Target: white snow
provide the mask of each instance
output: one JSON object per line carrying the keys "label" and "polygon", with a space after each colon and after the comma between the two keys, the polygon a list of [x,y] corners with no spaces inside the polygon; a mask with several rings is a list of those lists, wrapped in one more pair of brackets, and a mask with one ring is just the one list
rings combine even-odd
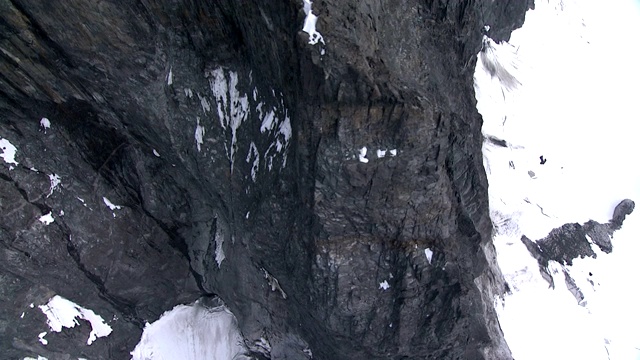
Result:
{"label": "white snow", "polygon": [[40,124],[41,127],[44,131],[46,135],[46,130],[50,128],[51,127],[51,123],[49,119],[45,117],[43,117],[42,119],[41,117]]}
{"label": "white snow", "polygon": [[48,340],[47,340],[44,338],[47,334],[47,332],[42,332],[38,335],[39,341],[39,342],[46,346],[48,344]]}
{"label": "white snow", "polygon": [[308,0],[303,0],[303,5],[304,11],[306,15],[303,27],[303,31],[309,35],[309,44],[314,45],[320,42],[325,45],[325,43],[321,34],[316,30],[316,26],[318,17],[313,13],[312,8],[312,1]]}
{"label": "white snow", "polygon": [[190,88],[186,88],[184,89],[185,97],[190,98],[192,98],[193,97],[193,93],[191,89]]}
{"label": "white snow", "polygon": [[173,81],[173,76],[172,69],[171,67],[167,76],[167,85],[172,85]]}
{"label": "white snow", "polygon": [[140,342],[131,353],[133,360],[172,360],[176,359],[185,360],[198,360],[207,359],[212,360],[249,359],[242,355],[246,350],[243,345],[243,340],[238,329],[235,317],[225,306],[207,308],[198,301],[191,305],[179,305],[166,312],[156,321],[145,326]]}
{"label": "white snow", "polygon": [[[112,211],[119,210],[123,207],[122,206],[113,204],[108,198],[104,197],[103,196],[103,201],[107,207],[109,207]],[[85,202],[83,201],[82,201],[83,203]]]}
{"label": "white snow", "polygon": [[384,158],[386,155],[387,150],[384,150],[378,149],[376,153],[378,158]]}
{"label": "white snow", "polygon": [[200,100],[201,106],[205,114],[211,110],[211,106],[209,102],[206,97],[202,96],[199,93],[198,96]]}
{"label": "white snow", "polygon": [[367,147],[363,147],[359,150],[359,154],[358,157],[360,162],[364,163],[368,163],[369,161],[370,160],[366,158],[367,151]]}
{"label": "white snow", "polygon": [[424,250],[425,255],[429,264],[431,264],[433,255],[433,251],[430,249],[428,248]]}
{"label": "white snow", "polygon": [[20,318],[23,319],[25,314],[25,312],[22,312]]}
{"label": "white snow", "polygon": [[229,129],[231,136],[231,143],[228,147],[225,141],[228,158],[230,162],[230,166],[231,172],[233,172],[235,157],[237,150],[237,133],[239,128],[248,115],[249,111],[248,96],[239,92],[238,87],[238,73],[231,71],[228,72],[229,82],[225,76],[225,72],[222,68],[218,68],[205,74],[209,79],[210,87],[216,101],[221,126],[225,130]]}
{"label": "white snow", "polygon": [[387,281],[388,280],[385,280],[379,284],[379,288],[385,290],[385,291],[390,288],[390,286]]}
{"label": "white snow", "polygon": [[203,139],[205,132],[205,131],[204,127],[200,125],[200,119],[201,118],[197,117],[197,124],[194,135],[198,152],[202,151],[201,150],[201,147],[203,143]]}
{"label": "white snow", "polygon": [[54,222],[54,219],[52,215],[52,214],[51,210],[49,213],[44,215],[39,218],[39,221],[43,223],[45,225],[49,225]]}
{"label": "white snow", "polygon": [[[18,162],[16,162],[15,157],[17,151],[16,147],[12,144],[8,140],[4,138],[0,138],[0,149],[3,151],[0,155],[7,164],[11,164],[18,165]],[[10,169],[13,169],[13,166],[10,166]]]}
{"label": "white snow", "polygon": [[261,127],[260,129],[261,133],[265,133],[267,131],[272,131],[274,127],[276,122],[278,121],[276,117],[274,112],[272,110],[267,112],[262,122]]}
{"label": "white snow", "polygon": [[226,257],[223,248],[224,239],[224,235],[221,233],[220,229],[217,229],[214,240],[216,245],[215,252],[215,260],[218,266],[219,269],[220,267],[222,262]]}
{"label": "white snow", "polygon": [[393,149],[389,151],[390,155],[393,157],[397,155],[397,149]]}
{"label": "white snow", "polygon": [[36,359],[37,358],[28,357],[24,357],[23,360],[44,360],[48,360],[48,359],[42,356],[38,356],[38,358]]}
{"label": "white snow", "polygon": [[159,152],[155,149],[153,149],[153,153],[156,157],[160,157],[160,156]]}
{"label": "white snow", "polygon": [[50,189],[48,194],[47,197],[50,197],[59,186],[61,182],[61,179],[59,175],[55,174],[52,174],[48,175],[50,182]]}
{"label": "white snow", "polygon": [[87,345],[91,345],[97,338],[108,336],[112,331],[111,327],[98,315],[91,310],[82,307],[58,295],[50,299],[47,304],[39,306],[40,310],[48,317],[47,323],[52,331],[61,332],[63,327],[72,328],[79,324],[78,319],[88,321],[92,329],[87,340]]}
{"label": "white snow", "polygon": [[[636,122],[636,89],[640,76],[636,62],[640,55],[640,44],[635,37],[640,31],[640,7],[629,0],[620,0],[604,3],[592,0],[536,1],[536,10],[528,12],[523,28],[513,32],[510,44],[496,44],[492,56],[522,84],[507,92],[497,78],[489,75],[481,61],[477,62],[476,77],[477,106],[484,119],[483,133],[507,141],[506,148],[486,142],[483,148],[485,167],[488,176],[491,215],[497,231],[494,241],[500,267],[512,291],[504,300],[496,303],[500,323],[515,359],[640,359],[640,338],[637,331],[640,315],[636,302],[640,288],[635,280],[640,274],[640,265],[636,258],[639,250],[640,216],[636,208],[613,238],[613,253],[605,254],[596,249],[597,258],[576,259],[572,267],[552,263],[556,288],[551,290],[539,273],[537,264],[520,241],[522,234],[534,240],[545,237],[550,230],[565,223],[593,220],[606,223],[611,217],[615,205],[625,197],[640,202],[640,170],[629,157],[638,153]],[[586,298],[580,306],[564,282],[563,269],[571,275]],[[546,162],[541,165],[540,155]]]}
{"label": "white snow", "polygon": [[260,159],[260,155],[254,142],[251,142],[249,151],[246,158],[246,163],[250,163],[253,157],[253,161],[251,169],[251,177],[253,182],[255,183],[257,178],[257,175],[259,167]]}

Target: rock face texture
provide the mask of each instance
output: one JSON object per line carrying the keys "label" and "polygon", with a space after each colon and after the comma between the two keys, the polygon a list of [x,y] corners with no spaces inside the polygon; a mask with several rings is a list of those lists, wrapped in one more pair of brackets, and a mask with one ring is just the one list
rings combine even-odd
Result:
{"label": "rock face texture", "polygon": [[[552,230],[547,237],[534,242],[525,236],[522,236],[521,240],[531,254],[538,262],[541,274],[551,287],[555,286],[549,265],[549,261],[554,261],[561,265],[572,265],[574,259],[589,257],[596,258],[595,245],[601,251],[607,254],[611,253],[613,249],[611,238],[615,231],[620,230],[626,216],[632,213],[636,205],[631,199],[625,199],[617,205],[609,222],[604,224],[591,220],[581,225],[577,223],[569,223]],[[582,292],[575,284],[575,280],[564,270],[565,280],[569,288],[579,303],[585,298]]]}
{"label": "rock face texture", "polygon": [[[0,2],[0,130],[3,156],[0,166],[0,344],[7,359],[40,355],[50,358],[126,359],[140,337],[143,326],[177,304],[191,302],[201,296],[219,296],[235,314],[253,358],[281,359],[356,359],[510,359],[493,307],[494,296],[504,292],[504,282],[495,262],[481,149],[481,118],[475,107],[473,71],[484,33],[501,41],[523,22],[531,1],[316,0],[312,6],[323,41],[311,46],[308,34],[301,31],[305,16],[302,1],[257,1],[143,0],[134,2],[9,0]],[[88,325],[47,335],[48,345],[38,342],[38,334],[48,330],[40,306],[56,293],[100,314],[114,330],[87,347]],[[51,213],[52,224],[38,219]],[[271,344],[265,351],[261,337]]]}

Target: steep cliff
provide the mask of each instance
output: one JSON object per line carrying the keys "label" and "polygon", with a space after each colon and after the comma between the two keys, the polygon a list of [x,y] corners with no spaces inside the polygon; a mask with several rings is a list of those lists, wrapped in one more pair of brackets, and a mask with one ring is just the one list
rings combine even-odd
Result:
{"label": "steep cliff", "polygon": [[[7,358],[41,355],[51,358],[125,359],[138,341],[144,325],[174,305],[217,294],[234,313],[253,356],[304,360],[311,352],[316,359],[456,358],[501,359],[511,358],[493,312],[493,297],[504,290],[504,281],[495,263],[482,158],[481,118],[475,107],[473,72],[484,32],[499,41],[522,23],[530,1],[314,1],[255,1],[143,0],[135,2],[76,0],[63,3],[26,0],[0,1],[0,132],[5,160],[0,167],[0,340]],[[86,346],[88,327],[48,335],[46,347],[37,338],[46,329],[45,316],[37,309],[56,293],[100,314],[114,331]],[[309,13],[318,16],[317,31],[301,31]],[[261,352],[261,337],[270,343],[270,353]]]}

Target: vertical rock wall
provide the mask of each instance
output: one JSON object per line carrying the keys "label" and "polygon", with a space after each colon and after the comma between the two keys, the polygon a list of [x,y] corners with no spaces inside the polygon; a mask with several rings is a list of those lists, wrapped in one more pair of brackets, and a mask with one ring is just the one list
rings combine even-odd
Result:
{"label": "vertical rock wall", "polygon": [[[108,1],[76,0],[64,3],[16,0],[0,2],[0,136],[16,146],[16,164],[0,161],[0,255],[0,337],[7,356],[126,358],[139,338],[142,326],[178,303],[190,302],[202,295],[219,295],[234,313],[255,357],[339,359],[390,358],[510,358],[492,307],[493,296],[504,289],[492,253],[485,178],[481,154],[481,119],[475,108],[472,75],[485,24],[494,38],[503,39],[522,22],[529,2],[437,1],[317,1],[311,4],[325,43],[311,45],[301,28],[306,14],[298,1],[141,1],[122,4]],[[100,314],[113,328],[113,333],[86,347],[84,329],[48,335],[49,345],[38,343],[38,333],[47,330],[44,316],[29,304],[42,305],[56,293]],[[37,219],[51,211],[54,222],[47,225]],[[264,352],[261,337],[270,343],[270,352]],[[50,120],[50,127],[41,126],[43,116]]]}

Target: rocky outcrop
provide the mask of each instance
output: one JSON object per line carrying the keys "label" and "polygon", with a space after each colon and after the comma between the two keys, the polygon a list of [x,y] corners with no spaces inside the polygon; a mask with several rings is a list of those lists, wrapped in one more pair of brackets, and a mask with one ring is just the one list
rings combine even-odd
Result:
{"label": "rocky outcrop", "polygon": [[[491,228],[481,150],[481,119],[474,106],[473,71],[486,24],[493,39],[501,40],[522,23],[530,1],[315,1],[312,6],[323,41],[312,45],[301,28],[306,15],[301,1],[214,1],[146,0],[117,4],[103,1],[77,0],[62,3],[25,0],[1,1],[0,74],[0,137],[17,148],[13,163],[7,154],[0,169],[0,336],[5,356],[13,358],[38,355],[55,358],[125,359],[139,340],[142,326],[176,304],[190,302],[204,295],[221,297],[237,317],[244,336],[255,357],[338,359],[430,358],[499,359],[511,358],[493,311],[493,297],[505,290],[490,240]],[[47,336],[48,346],[38,342],[38,333],[47,330],[44,315],[36,308],[56,293],[100,314],[114,330],[87,347],[77,329]],[[261,337],[270,343],[270,352],[265,352]],[[49,213],[54,222],[38,220]]]}
{"label": "rocky outcrop", "polygon": [[[529,252],[538,262],[541,274],[551,287],[555,286],[549,265],[549,261],[554,261],[561,265],[572,265],[575,259],[588,257],[597,258],[596,247],[605,254],[611,253],[613,249],[611,239],[615,231],[620,230],[627,215],[631,214],[636,206],[633,200],[625,199],[616,206],[609,222],[603,224],[590,220],[582,225],[575,223],[569,223],[552,230],[547,237],[534,241],[522,235],[521,240]],[[585,297],[567,271],[564,270],[565,279],[569,288],[580,303]]]}

